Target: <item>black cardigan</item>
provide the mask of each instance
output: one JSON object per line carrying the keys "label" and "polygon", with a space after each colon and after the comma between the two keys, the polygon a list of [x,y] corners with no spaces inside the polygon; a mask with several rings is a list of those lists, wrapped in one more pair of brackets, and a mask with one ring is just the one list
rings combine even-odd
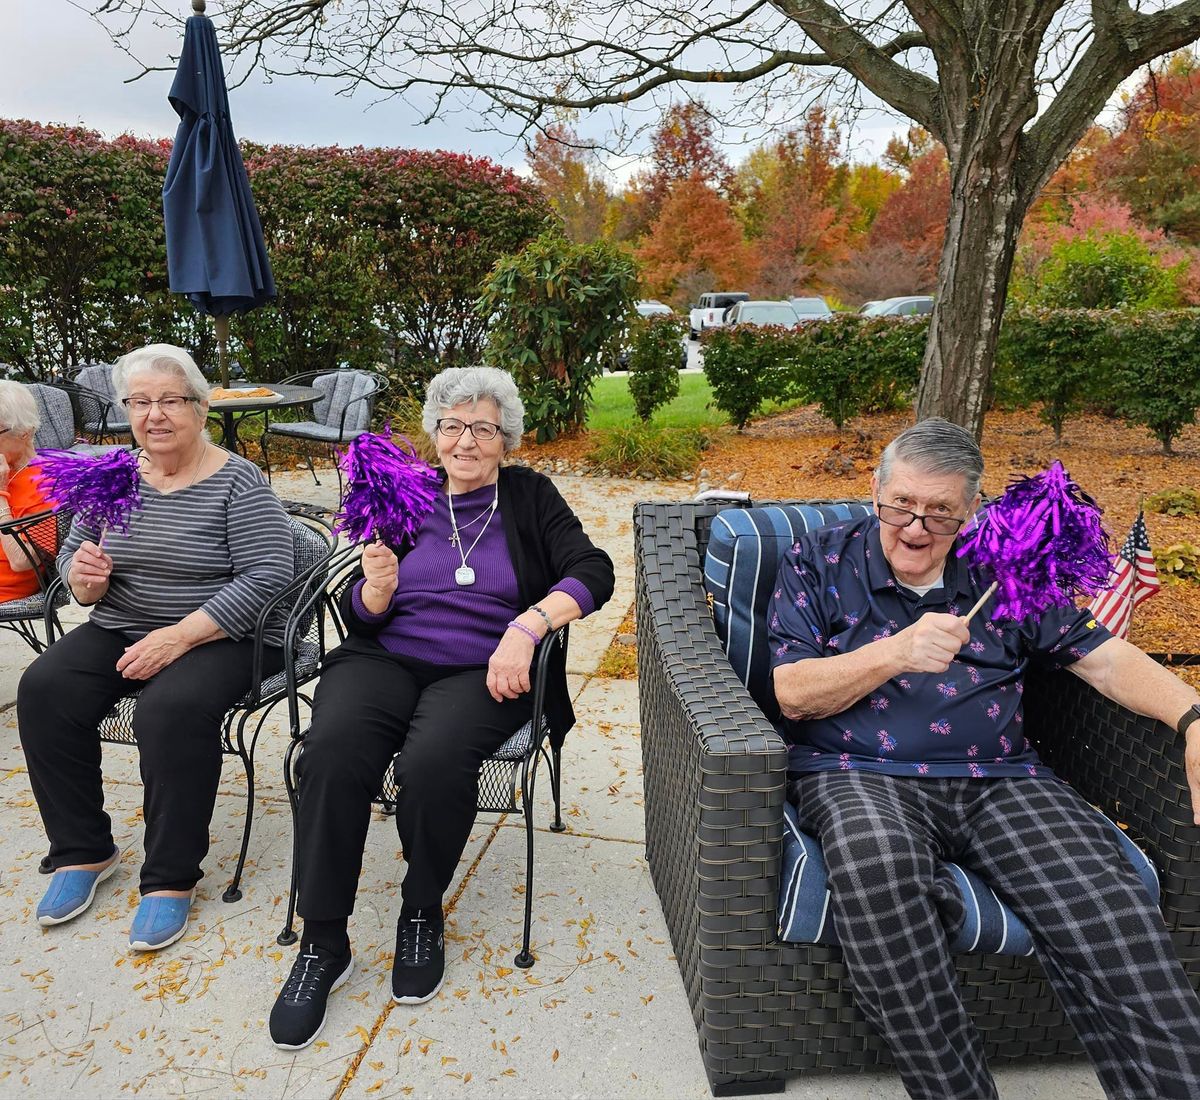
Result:
{"label": "black cardigan", "polygon": [[[569,577],[581,582],[591,595],[597,610],[611,598],[615,581],[613,565],[608,555],[592,543],[572,510],[549,478],[524,466],[501,466],[498,480],[499,512],[517,581],[520,611],[546,596],[552,586]],[[545,707],[553,742],[559,745],[576,720],[567,686],[564,648],[556,646],[548,660]],[[373,639],[384,624],[364,622],[354,610],[352,595],[355,583],[345,587],[340,603],[343,619],[352,634]],[[401,558],[407,553],[408,547],[396,551]]]}

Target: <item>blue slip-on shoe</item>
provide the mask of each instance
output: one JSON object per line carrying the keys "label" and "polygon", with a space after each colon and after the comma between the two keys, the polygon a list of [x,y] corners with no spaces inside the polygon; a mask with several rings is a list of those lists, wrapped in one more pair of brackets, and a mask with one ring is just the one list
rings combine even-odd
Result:
{"label": "blue slip-on shoe", "polygon": [[193,894],[185,897],[144,896],[141,901],[130,929],[129,945],[132,949],[140,951],[154,951],[164,948],[182,937],[186,930]]}
{"label": "blue slip-on shoe", "polygon": [[86,911],[92,903],[98,885],[114,873],[120,862],[121,851],[115,847],[109,864],[98,871],[78,870],[57,871],[53,873],[48,887],[36,910],[36,916],[39,924],[48,927],[66,922]]}

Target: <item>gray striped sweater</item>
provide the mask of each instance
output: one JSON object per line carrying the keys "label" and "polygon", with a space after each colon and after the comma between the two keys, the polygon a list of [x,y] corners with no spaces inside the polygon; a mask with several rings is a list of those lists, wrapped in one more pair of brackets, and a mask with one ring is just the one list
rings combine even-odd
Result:
{"label": "gray striped sweater", "polygon": [[[261,608],[292,579],[294,571],[293,541],[287,514],[256,466],[233,453],[220,470],[196,484],[164,495],[143,480],[141,486],[142,508],[131,514],[128,533],[108,530],[102,547],[114,560],[108,591],[94,606],[89,619],[96,625],[140,636],[160,627],[173,625],[200,608],[233,640],[251,637]],[[76,519],[60,552],[57,565],[64,576],[76,549],[86,540],[99,541],[100,531]],[[267,629],[268,644],[282,645],[282,623]]]}

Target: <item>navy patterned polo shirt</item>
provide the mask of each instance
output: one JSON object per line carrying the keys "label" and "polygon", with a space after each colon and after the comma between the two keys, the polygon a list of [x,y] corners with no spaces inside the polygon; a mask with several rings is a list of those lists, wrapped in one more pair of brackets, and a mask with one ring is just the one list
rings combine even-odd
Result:
{"label": "navy patterned polo shirt", "polygon": [[[789,743],[790,772],[861,769],[896,775],[998,777],[1051,775],[1023,734],[1022,694],[1025,669],[1031,659],[1061,668],[1071,664],[1112,636],[1084,610],[1052,608],[1037,621],[990,620],[986,604],[970,623],[971,639],[944,674],[908,673],[888,681],[839,714],[820,719],[797,721],[780,718],[780,731]],[[920,596],[898,583],[881,549],[878,518],[870,516],[854,522],[824,527],[805,534],[783,558],[768,613],[772,668],[806,659],[849,652],[903,630],[927,612],[966,614],[987,586],[951,551],[946,560],[942,586]]]}

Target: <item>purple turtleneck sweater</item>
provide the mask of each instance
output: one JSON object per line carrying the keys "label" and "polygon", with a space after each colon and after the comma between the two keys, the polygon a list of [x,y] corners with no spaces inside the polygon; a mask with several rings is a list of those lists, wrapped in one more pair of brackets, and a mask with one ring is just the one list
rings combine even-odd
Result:
{"label": "purple turtleneck sweater", "polygon": [[[361,600],[362,581],[355,587],[353,600],[356,613],[367,623],[384,623],[377,639],[390,652],[441,665],[486,665],[513,617],[521,612],[517,580],[498,509],[488,518],[497,489],[494,484],[454,496],[454,510],[462,542],[459,548],[450,544],[451,527],[448,495],[439,493],[432,513],[426,517],[412,549],[401,559],[398,569],[398,587],[389,608],[377,616],[368,612]],[[571,595],[585,616],[595,610],[590,593],[582,583],[568,576],[550,589]],[[459,586],[453,576],[462,563],[460,549],[468,554],[467,565],[476,572],[473,585]]]}

